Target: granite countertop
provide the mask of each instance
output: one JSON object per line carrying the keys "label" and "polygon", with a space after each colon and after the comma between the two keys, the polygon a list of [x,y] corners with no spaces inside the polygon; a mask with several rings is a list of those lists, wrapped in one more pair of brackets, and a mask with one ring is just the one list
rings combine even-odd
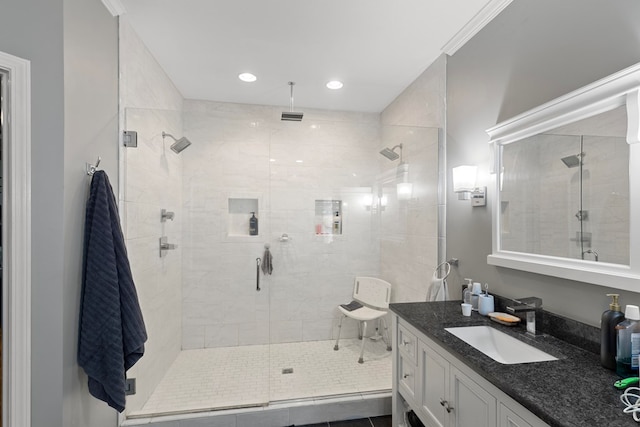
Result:
{"label": "granite countertop", "polygon": [[[619,377],[615,373],[601,366],[599,354],[589,351],[547,334],[533,338],[525,335],[525,325],[514,327],[501,325],[475,312],[469,317],[461,316],[460,301],[400,303],[391,304],[390,309],[415,328],[439,344],[487,380],[551,426],[574,427],[599,426],[638,426],[631,415],[622,413],[624,407],[618,397],[623,393],[612,386]],[[448,327],[490,325],[560,359],[555,361],[508,365],[497,362],[443,329]]]}

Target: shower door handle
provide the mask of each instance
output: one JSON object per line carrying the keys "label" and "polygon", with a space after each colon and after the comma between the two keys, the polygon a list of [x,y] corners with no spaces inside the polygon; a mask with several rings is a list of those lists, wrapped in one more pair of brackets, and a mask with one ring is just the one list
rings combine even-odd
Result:
{"label": "shower door handle", "polygon": [[261,290],[260,285],[260,272],[261,258],[256,258],[256,291],[260,291]]}

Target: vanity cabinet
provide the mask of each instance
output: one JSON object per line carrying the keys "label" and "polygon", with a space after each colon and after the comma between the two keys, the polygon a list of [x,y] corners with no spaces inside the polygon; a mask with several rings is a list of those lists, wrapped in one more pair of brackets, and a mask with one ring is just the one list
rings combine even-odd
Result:
{"label": "vanity cabinet", "polygon": [[432,340],[394,314],[393,323],[394,342],[393,369],[393,426],[401,426],[408,404],[427,427],[540,427],[548,426],[534,415],[479,375]]}
{"label": "vanity cabinet", "polygon": [[490,394],[453,365],[443,356],[426,343],[420,339],[416,383],[416,392],[414,396],[414,402],[418,404],[419,411],[433,427],[461,427],[465,426],[484,427],[496,427],[496,399]]}

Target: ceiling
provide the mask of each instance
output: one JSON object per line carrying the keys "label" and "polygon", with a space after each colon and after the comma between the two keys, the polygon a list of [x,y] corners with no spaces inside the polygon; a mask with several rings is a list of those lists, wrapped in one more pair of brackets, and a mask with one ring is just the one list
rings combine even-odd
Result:
{"label": "ceiling", "polygon": [[[344,111],[380,112],[444,52],[449,53],[463,42],[465,32],[471,36],[496,14],[496,3],[505,4],[503,0],[263,0],[120,0],[130,23],[185,98],[227,102],[283,106],[288,109],[290,101],[289,81],[294,81],[294,109],[315,108]],[[244,83],[237,78],[241,72],[251,72],[259,78],[254,83]],[[325,84],[334,78],[345,83],[341,90],[327,89]]]}

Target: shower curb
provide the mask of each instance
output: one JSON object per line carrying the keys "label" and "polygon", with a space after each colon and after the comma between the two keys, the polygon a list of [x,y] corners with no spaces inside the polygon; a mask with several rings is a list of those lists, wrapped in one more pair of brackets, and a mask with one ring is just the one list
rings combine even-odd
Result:
{"label": "shower curb", "polygon": [[388,415],[391,414],[391,391],[384,392],[358,393],[346,395],[273,402],[266,406],[241,408],[194,413],[190,413],[124,420],[121,427],[143,426],[148,427],[213,427],[277,427],[309,424]]}

